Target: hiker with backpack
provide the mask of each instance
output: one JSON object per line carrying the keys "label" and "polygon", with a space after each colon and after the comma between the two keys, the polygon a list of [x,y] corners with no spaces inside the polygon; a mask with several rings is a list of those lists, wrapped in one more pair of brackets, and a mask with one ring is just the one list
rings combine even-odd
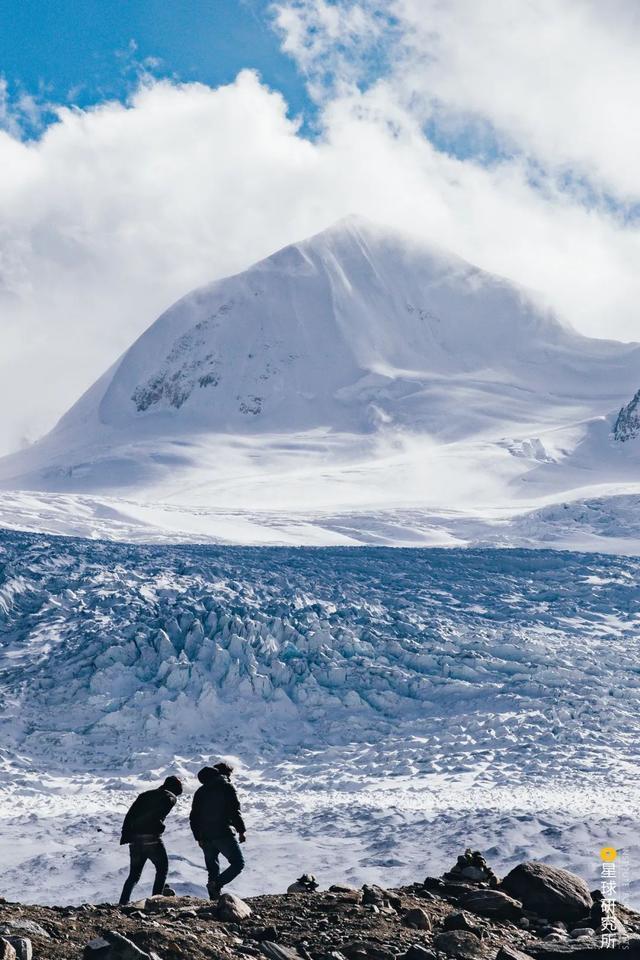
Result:
{"label": "hiker with backpack", "polygon": [[[230,780],[233,770],[229,764],[221,762],[211,767],[205,767],[197,774],[201,785],[194,795],[190,817],[190,824],[195,840],[203,850],[208,877],[207,890],[211,899],[217,899],[223,887],[237,877],[246,864],[240,846],[245,841],[246,829],[240,810],[240,803],[235,789]],[[221,854],[230,864],[221,873],[219,860]]]}
{"label": "hiker with backpack", "polygon": [[133,889],[139,880],[148,859],[155,865],[156,873],[152,895],[163,894],[168,871],[168,856],[161,836],[165,829],[164,819],[173,808],[183,790],[181,781],[176,776],[168,776],[160,787],[146,791],[139,795],[129,809],[124,819],[120,844],[128,844],[130,852],[130,871],[123,888],[119,903],[122,905],[128,903]]}

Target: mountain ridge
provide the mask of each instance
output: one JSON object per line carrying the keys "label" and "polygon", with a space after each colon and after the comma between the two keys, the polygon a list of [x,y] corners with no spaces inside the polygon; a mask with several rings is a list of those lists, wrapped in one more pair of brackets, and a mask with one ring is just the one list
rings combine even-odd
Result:
{"label": "mountain ridge", "polygon": [[[555,351],[555,359],[566,364],[570,353],[581,350],[596,358],[624,357],[630,349],[611,341],[592,341],[563,326],[551,313],[539,310],[522,290],[438,249],[352,216],[305,241],[291,244],[242,272],[192,291],[163,313],[118,361],[98,403],[99,423],[116,426],[139,419],[136,414],[161,414],[185,409],[209,430],[254,430],[253,417],[285,429],[340,425],[342,411],[328,402],[331,391],[355,392],[362,379],[365,407],[376,377],[384,384],[475,372],[482,378],[513,367],[513,357],[496,355],[497,344],[518,351],[518,333],[530,335],[524,346],[535,355],[519,358],[528,366],[543,362],[542,352]],[[284,421],[269,410],[295,394],[302,406],[310,401],[323,406],[300,421],[289,409]],[[347,424],[361,430],[369,426],[361,412]],[[436,306],[442,307],[443,289],[454,302],[444,304],[450,315],[441,317]],[[75,421],[75,404],[59,424],[64,428]],[[231,376],[234,381],[221,400],[219,385]],[[241,356],[240,332],[248,340],[246,354]],[[225,329],[234,323],[242,325],[238,333]],[[484,307],[483,318],[473,313]],[[486,329],[491,318],[496,329]]]}
{"label": "mountain ridge", "polygon": [[192,291],[163,313],[73,406],[43,440],[0,462],[0,485],[6,489],[135,496],[143,503],[169,502],[237,510],[281,509],[284,503],[300,516],[312,510],[425,508],[476,510],[501,507],[534,491],[533,507],[545,506],[550,495],[571,496],[571,489],[624,481],[623,495],[637,492],[627,485],[637,474],[633,445],[622,455],[609,445],[609,421],[637,390],[640,373],[640,345],[585,338],[536,303],[531,294],[436,247],[357,217],[349,217],[310,238],[283,248],[244,271]]}

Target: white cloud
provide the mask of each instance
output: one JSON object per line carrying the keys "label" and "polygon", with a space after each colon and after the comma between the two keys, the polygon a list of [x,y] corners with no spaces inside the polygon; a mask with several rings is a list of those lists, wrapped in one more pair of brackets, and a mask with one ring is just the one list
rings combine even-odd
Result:
{"label": "white cloud", "polygon": [[[482,266],[537,289],[569,320],[587,333],[628,338],[640,337],[636,306],[640,299],[640,231],[601,206],[586,208],[574,194],[560,189],[554,173],[567,162],[621,198],[634,189],[631,165],[616,173],[614,150],[589,146],[588,125],[576,120],[574,137],[570,114],[578,102],[568,95],[546,134],[543,122],[510,122],[510,96],[491,92],[501,81],[497,65],[488,66],[471,97],[460,75],[471,46],[483,43],[480,16],[505,5],[403,0],[386,49],[389,61],[382,77],[359,90],[354,81],[372,66],[367,51],[381,49],[384,21],[373,4],[300,3],[281,5],[280,22],[291,53],[300,55],[322,101],[320,138],[310,142],[287,115],[284,100],[247,72],[227,87],[145,81],[129,105],[108,102],[86,112],[64,109],[39,140],[24,143],[10,132],[0,132],[0,406],[0,451],[47,428],[168,304],[195,285],[237,270],[292,240],[308,235],[352,210],[427,236]],[[518,144],[518,156],[485,167],[472,158],[463,162],[438,150],[423,133],[424,118],[432,109],[437,61],[453,46],[458,52],[436,92],[440,121],[472,114]],[[565,10],[580,8],[580,23],[599,17],[599,7],[566,0],[557,29],[568,30]],[[554,129],[560,130],[562,115],[573,154],[553,154]],[[334,57],[352,64],[337,87],[328,86]],[[632,43],[631,23],[618,61],[609,45],[613,32],[604,30],[614,70]],[[522,99],[529,98],[534,70],[512,84]],[[541,2],[507,5],[510,10],[546,9]],[[532,156],[542,168],[535,186],[530,181]],[[510,44],[497,30],[492,42],[500,51]],[[629,110],[627,90],[620,92],[620,116]],[[621,131],[617,144],[630,143],[635,133]],[[545,42],[538,29],[531,43]],[[508,69],[518,70],[515,53]],[[473,68],[480,71],[481,50]]]}
{"label": "white cloud", "polygon": [[640,7],[631,0],[498,0],[340,0],[330,5],[324,0],[283,0],[276,4],[276,23],[284,35],[284,46],[313,78],[341,76],[349,62],[364,83],[384,51],[382,67],[397,101],[409,106],[415,117],[438,119],[461,130],[471,123],[489,124],[506,150],[519,151],[551,171],[568,171],[591,180],[596,189],[607,191],[624,202],[640,198],[640,172],[636,159],[640,151],[640,125],[635,121],[640,94]]}
{"label": "white cloud", "polygon": [[398,12],[405,27],[404,38],[407,47],[401,70],[407,88],[423,90],[452,110],[488,120],[511,143],[549,169],[569,169],[625,201],[640,198],[640,172],[636,159],[640,151],[640,125],[635,121],[640,94],[640,12],[637,4],[590,2],[586,0],[485,0],[481,4],[472,0],[398,0]]}

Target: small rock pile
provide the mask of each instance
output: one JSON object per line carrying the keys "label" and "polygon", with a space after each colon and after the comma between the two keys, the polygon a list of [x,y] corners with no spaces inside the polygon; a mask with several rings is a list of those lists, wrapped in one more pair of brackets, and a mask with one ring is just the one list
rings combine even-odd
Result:
{"label": "small rock pile", "polygon": [[[500,881],[479,853],[468,850],[442,878],[427,877],[424,881],[392,891],[371,883],[359,889],[337,884],[321,892],[310,881],[286,894],[256,897],[246,902],[227,893],[214,902],[191,897],[156,896],[121,907],[106,904],[59,907],[24,906],[0,900],[0,960],[229,960],[435,960],[640,960],[640,915],[617,903],[613,919],[599,891],[591,891],[577,875],[537,862],[521,863]],[[606,931],[609,945],[603,945]]]}

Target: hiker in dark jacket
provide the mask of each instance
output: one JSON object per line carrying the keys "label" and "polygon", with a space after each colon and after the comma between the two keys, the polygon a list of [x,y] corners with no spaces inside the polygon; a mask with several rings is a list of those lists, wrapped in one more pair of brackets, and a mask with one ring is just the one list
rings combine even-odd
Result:
{"label": "hiker in dark jacket", "polygon": [[126,814],[123,824],[120,845],[129,844],[130,852],[130,871],[123,888],[119,903],[124,904],[128,903],[133,889],[139,880],[146,862],[150,860],[156,868],[156,875],[152,893],[155,895],[163,893],[168,871],[168,856],[161,836],[165,829],[164,820],[175,804],[178,796],[182,793],[182,782],[174,775],[166,778],[161,787],[144,792],[138,796]]}
{"label": "hiker in dark jacket", "polygon": [[[211,899],[217,898],[222,888],[236,877],[244,868],[244,858],[239,844],[245,841],[246,828],[240,812],[240,803],[234,787],[229,780],[234,768],[223,762],[211,767],[204,767],[197,775],[202,785],[194,795],[190,817],[190,824],[194,837],[203,850],[208,876],[207,890]],[[219,860],[220,853],[229,861],[229,865],[221,874]]]}

